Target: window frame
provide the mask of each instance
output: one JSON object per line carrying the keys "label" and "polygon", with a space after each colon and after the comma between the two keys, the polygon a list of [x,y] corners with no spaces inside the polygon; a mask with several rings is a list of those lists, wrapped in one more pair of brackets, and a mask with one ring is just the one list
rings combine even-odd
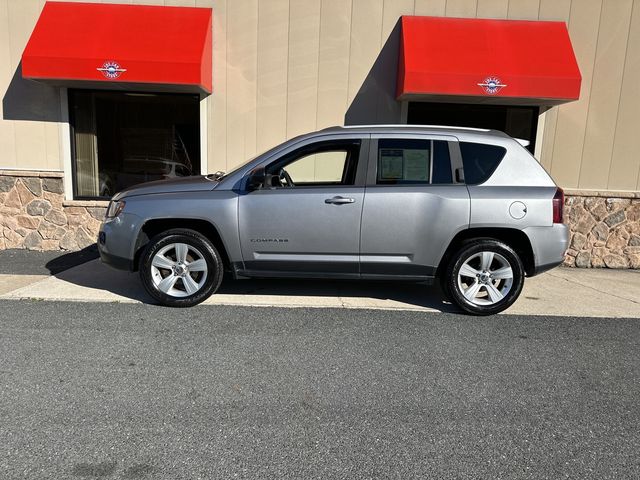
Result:
{"label": "window frame", "polygon": [[[207,136],[206,114],[204,118],[204,124],[202,112],[207,98],[195,94],[182,92],[156,91],[120,90],[91,88],[63,88],[64,96],[61,92],[61,99],[63,115],[67,119],[68,129],[68,135],[65,135],[69,154],[67,160],[69,167],[69,172],[65,174],[65,185],[69,178],[71,182],[69,190],[65,189],[65,199],[73,201],[89,201],[108,202],[111,198],[98,196],[78,195],[77,163],[75,133],[76,123],[74,106],[75,102],[74,96],[77,92],[102,93],[166,96],[189,96],[198,99],[198,107],[199,111],[198,124],[199,139],[198,146],[200,150],[200,168],[195,170],[191,176],[198,176],[206,173],[208,162],[208,152],[206,148],[206,137],[203,142],[203,136]],[[93,97],[93,113],[95,117],[95,97]]]}
{"label": "window frame", "polygon": [[[80,91],[93,93],[94,89],[70,88],[67,91],[67,101],[69,128],[70,155],[71,177],[72,183],[71,185],[72,199],[82,201],[108,201],[106,197],[94,196],[78,195],[78,177],[77,154],[77,149],[75,137],[76,121],[75,109],[73,108],[75,104],[75,95]],[[95,98],[92,96],[94,121],[95,123]]]}
{"label": "window frame", "polygon": [[[451,186],[464,185],[464,182],[460,182],[456,181],[456,170],[462,169],[462,160],[456,137],[448,135],[426,134],[413,133],[409,134],[391,133],[386,134],[381,133],[372,135],[369,148],[369,165],[366,182],[366,187],[387,188],[413,188],[418,187],[430,188],[442,186]],[[429,183],[409,183],[377,184],[378,168],[378,156],[379,140],[406,140],[437,141],[446,141],[448,146],[450,161],[452,183],[441,183],[435,184],[431,183],[433,175],[433,155],[434,153],[433,144],[431,144],[431,159]]]}

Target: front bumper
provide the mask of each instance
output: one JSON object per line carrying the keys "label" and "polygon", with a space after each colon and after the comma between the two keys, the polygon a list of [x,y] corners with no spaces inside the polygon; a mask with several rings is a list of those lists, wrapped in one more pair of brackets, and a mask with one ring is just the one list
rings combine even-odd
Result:
{"label": "front bumper", "polygon": [[112,267],[120,270],[133,271],[133,262],[129,259],[110,254],[106,252],[100,248],[100,244],[98,244],[98,248],[100,256],[102,262]]}
{"label": "front bumper", "polygon": [[99,232],[97,245],[102,262],[115,268],[130,271],[135,271],[135,245],[138,235],[140,222],[138,217],[131,214],[123,213],[116,218],[102,223]]}

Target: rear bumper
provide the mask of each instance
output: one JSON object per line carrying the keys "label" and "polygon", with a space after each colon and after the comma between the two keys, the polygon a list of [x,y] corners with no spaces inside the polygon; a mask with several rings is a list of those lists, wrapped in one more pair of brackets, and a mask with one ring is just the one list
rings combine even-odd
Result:
{"label": "rear bumper", "polygon": [[540,274],[557,267],[561,265],[562,264],[564,260],[563,261],[542,265],[536,265],[532,276],[534,276]]}
{"label": "rear bumper", "polygon": [[567,226],[563,224],[554,224],[549,227],[528,227],[523,230],[528,237],[530,241],[534,255],[535,266],[533,275],[539,274],[561,265],[564,262],[565,254],[569,244],[569,230]]}

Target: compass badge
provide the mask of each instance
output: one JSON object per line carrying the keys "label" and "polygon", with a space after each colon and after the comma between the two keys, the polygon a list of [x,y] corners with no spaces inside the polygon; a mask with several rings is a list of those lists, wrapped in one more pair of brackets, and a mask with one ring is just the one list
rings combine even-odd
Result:
{"label": "compass badge", "polygon": [[105,77],[111,79],[115,79],[119,77],[123,72],[126,72],[126,69],[121,68],[117,62],[111,61],[107,61],[100,67],[96,69],[101,72],[102,72]]}
{"label": "compass badge", "polygon": [[507,87],[507,85],[502,83],[499,78],[494,76],[486,77],[483,82],[476,85],[480,86],[488,95],[494,95],[498,93],[502,88]]}

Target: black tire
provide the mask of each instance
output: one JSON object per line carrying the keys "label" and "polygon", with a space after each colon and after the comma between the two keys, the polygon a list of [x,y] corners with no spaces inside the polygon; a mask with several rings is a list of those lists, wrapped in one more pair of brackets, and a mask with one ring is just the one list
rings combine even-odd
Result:
{"label": "black tire", "polygon": [[441,291],[445,299],[449,301],[452,301],[451,294],[448,286],[446,268],[444,272],[439,276],[438,281]]}
{"label": "black tire", "polygon": [[[173,307],[190,307],[200,303],[205,300],[218,290],[223,278],[223,263],[218,252],[212,243],[203,235],[193,230],[185,229],[172,229],[157,235],[150,240],[140,258],[139,273],[141,280],[147,292],[162,305]],[[182,289],[187,296],[176,296],[165,293],[159,289],[154,281],[154,274],[152,270],[152,262],[157,253],[166,247],[174,244],[185,244],[195,249],[206,263],[207,271],[201,287],[194,293],[190,295],[186,294],[186,286]],[[161,272],[168,276],[169,269],[156,269],[156,273]],[[182,281],[179,278],[176,290]],[[193,254],[190,249],[189,255]],[[194,272],[193,277],[198,274]]]}
{"label": "black tire", "polygon": [[[478,239],[464,244],[451,257],[442,281],[447,294],[454,304],[466,312],[475,315],[483,316],[496,314],[510,307],[518,298],[522,290],[524,282],[524,268],[521,260],[514,250],[506,244],[500,241],[492,239]],[[500,260],[506,260],[510,267],[513,274],[511,284],[501,300],[491,304],[480,304],[472,302],[465,297],[458,280],[458,274],[463,265],[468,259],[482,252],[492,252],[499,255]],[[481,294],[486,293],[486,299],[473,299],[477,301],[489,301],[489,293],[486,287],[482,287],[485,292],[478,292]],[[501,288],[505,287],[507,280],[493,280]]]}

